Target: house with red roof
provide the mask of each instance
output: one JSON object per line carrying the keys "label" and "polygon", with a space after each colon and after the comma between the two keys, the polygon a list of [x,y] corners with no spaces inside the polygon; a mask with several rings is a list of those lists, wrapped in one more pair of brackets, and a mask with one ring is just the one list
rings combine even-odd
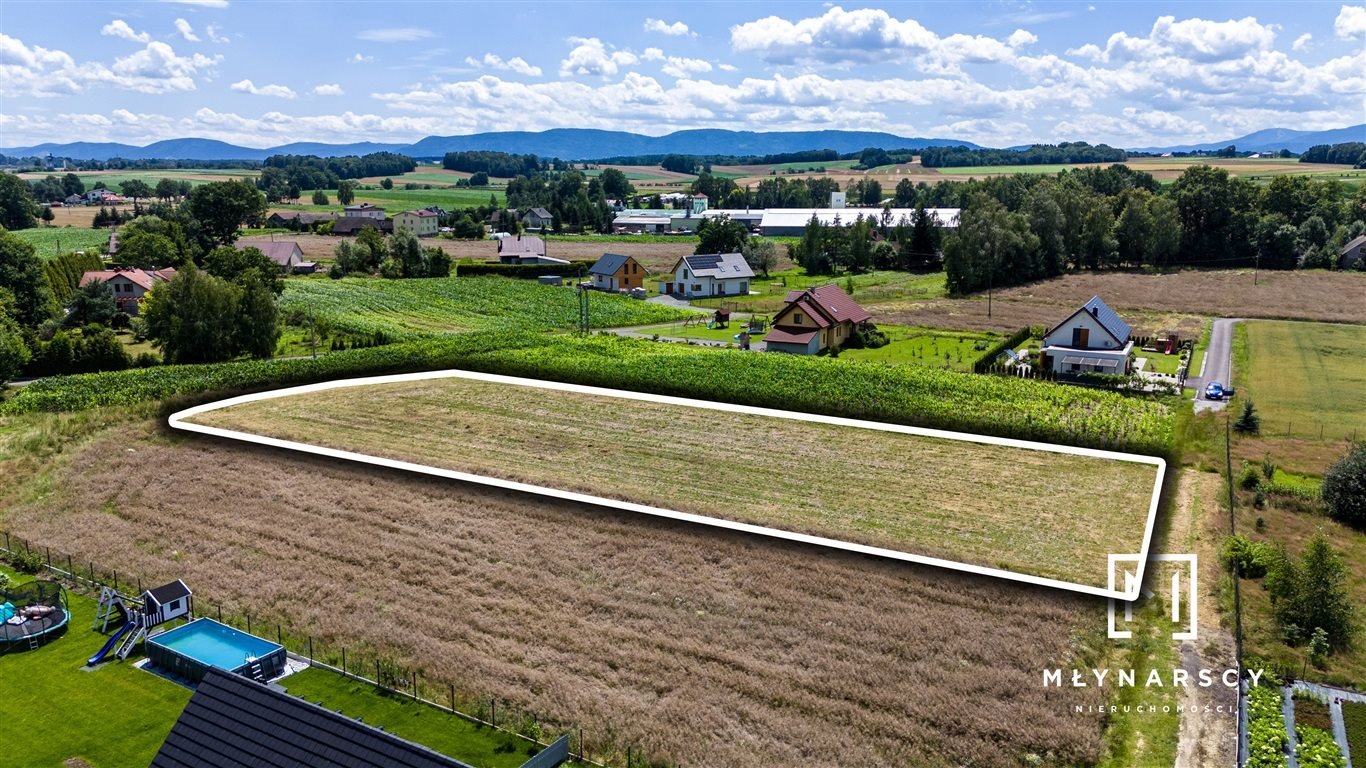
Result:
{"label": "house with red roof", "polygon": [[866,324],[872,316],[837,285],[827,285],[803,290],[793,290],[787,294],[785,307],[775,316],[772,328],[763,339],[767,350],[797,354],[815,354],[828,349],[836,349],[844,345],[857,328]]}
{"label": "house with red roof", "polygon": [[167,281],[173,278],[177,270],[173,268],[145,271],[138,268],[115,268],[117,269],[88,271],[82,275],[79,285],[84,286],[92,282],[105,282],[110,284],[118,309],[131,315],[138,315],[138,308],[143,298],[157,283]]}

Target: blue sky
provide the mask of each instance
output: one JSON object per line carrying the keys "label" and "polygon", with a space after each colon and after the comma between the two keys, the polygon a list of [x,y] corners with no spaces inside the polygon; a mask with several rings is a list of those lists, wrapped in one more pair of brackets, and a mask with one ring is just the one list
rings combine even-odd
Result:
{"label": "blue sky", "polygon": [[759,130],[858,129],[965,139],[1000,146],[1036,141],[1091,140],[1131,146],[1225,139],[1263,128],[1325,129],[1366,122],[1366,7],[1338,2],[928,2],[871,4],[720,2],[623,3],[265,2],[238,0],[97,3],[0,1],[0,147],[77,140],[140,143],[195,135],[259,148],[294,141],[399,141],[480,131],[591,127],[655,134],[700,127]]}

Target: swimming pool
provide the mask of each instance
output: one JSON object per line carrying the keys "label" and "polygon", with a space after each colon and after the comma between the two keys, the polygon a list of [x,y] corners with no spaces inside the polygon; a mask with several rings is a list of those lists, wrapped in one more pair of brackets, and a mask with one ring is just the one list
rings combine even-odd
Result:
{"label": "swimming pool", "polygon": [[286,651],[281,645],[243,632],[208,618],[201,618],[148,639],[148,655],[154,664],[174,674],[198,682],[210,666],[240,674],[253,674],[257,672],[268,678],[279,675],[285,664]]}

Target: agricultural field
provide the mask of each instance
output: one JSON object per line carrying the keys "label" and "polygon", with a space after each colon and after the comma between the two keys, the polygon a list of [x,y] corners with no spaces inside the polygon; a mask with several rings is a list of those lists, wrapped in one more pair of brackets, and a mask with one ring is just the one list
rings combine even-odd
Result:
{"label": "agricultural field", "polygon": [[[280,303],[284,313],[318,317],[335,330],[356,334],[383,333],[393,340],[474,330],[504,330],[533,331],[573,329],[578,322],[578,296],[573,289],[498,277],[471,277],[398,280],[371,278],[288,280]],[[686,315],[684,311],[611,294],[595,293],[590,298],[590,322],[597,328],[641,325],[669,320]]]}
{"label": "agricultural field", "polygon": [[12,232],[19,238],[34,245],[40,258],[52,258],[77,250],[100,251],[109,243],[110,229],[102,229],[70,227],[36,227]]}
{"label": "agricultural field", "polygon": [[995,334],[976,332],[955,332],[906,326],[880,325],[879,329],[888,335],[889,343],[883,347],[867,349],[845,349],[840,352],[840,359],[892,364],[915,365],[959,371],[971,371],[974,364],[989,346],[1000,338]]}
{"label": "agricultural field", "polygon": [[[545,389],[447,378],[339,389],[247,403],[194,416],[193,423],[539,485],[563,491],[601,495],[696,514],[837,539],[1104,588],[1109,551],[1139,551],[1157,473],[1152,465],[856,429]],[[776,447],[784,453],[783,471],[752,483],[753,470],[770,462]],[[1002,465],[1012,467],[1008,484],[995,473]],[[864,489],[856,503],[847,493],[851,484]],[[1052,482],[1060,473],[1070,479],[1064,487]]]}
{"label": "agricultural field", "polygon": [[1286,434],[1317,437],[1321,428],[1323,438],[1335,440],[1366,434],[1366,326],[1357,325],[1271,321],[1251,321],[1245,324],[1247,367],[1242,395],[1254,401],[1262,417],[1265,432],[1272,435]]}
{"label": "agricultural field", "polygon": [[[501,187],[472,188],[436,187],[431,189],[403,190],[397,181],[396,188],[390,190],[361,188],[355,190],[353,204],[370,203],[383,207],[390,216],[399,212],[435,206],[451,211],[487,205],[491,196],[501,204],[505,204],[505,193]],[[329,200],[329,205],[316,206],[309,203],[314,190],[304,190],[297,204],[271,206],[270,211],[340,211],[342,206],[336,201],[336,190],[322,190]]]}
{"label": "agricultural field", "polygon": [[[594,755],[613,754],[619,766],[628,745],[640,756],[690,765],[934,765],[1018,766],[1029,755],[1051,754],[1053,764],[1093,764],[1104,750],[1099,719],[1072,715],[1071,706],[1101,704],[1100,689],[1046,689],[1038,685],[1038,668],[1072,663],[1081,636],[1105,625],[1098,602],[1060,592],[737,536],[676,523],[218,441],[167,436],[151,419],[119,424],[64,451],[46,467],[43,496],[7,507],[3,523],[17,533],[151,580],[182,577],[207,599],[311,636],[320,644],[383,648],[435,687],[446,684],[540,715],[544,731],[581,727]],[[402,609],[406,632],[395,636],[389,622],[354,619]]]}
{"label": "agricultural field", "polygon": [[1355,760],[1357,755],[1366,755],[1366,703],[1352,702],[1343,702],[1342,706],[1344,723],[1351,754]]}
{"label": "agricultural field", "polygon": [[[179,181],[185,180],[197,185],[210,182],[246,178],[256,178],[260,171],[251,169],[140,169],[134,170],[84,171],[73,171],[89,191],[98,183],[103,183],[106,189],[117,192],[121,183],[132,180],[140,180],[153,187],[163,178],[170,178]],[[25,180],[39,180],[53,174],[59,178],[65,175],[67,171],[55,170],[48,172],[26,173],[18,175]]]}

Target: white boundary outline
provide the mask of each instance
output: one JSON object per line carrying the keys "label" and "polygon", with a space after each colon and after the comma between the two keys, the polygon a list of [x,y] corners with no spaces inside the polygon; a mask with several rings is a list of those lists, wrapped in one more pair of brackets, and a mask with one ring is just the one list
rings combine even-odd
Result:
{"label": "white boundary outline", "polygon": [[[1163,458],[1116,452],[790,411],[459,370],[446,370],[337,380],[250,394],[195,406],[170,415],[168,422],[174,429],[462,481],[591,504],[812,545],[1028,583],[1126,601],[1137,600],[1151,543],[1166,463]],[[451,378],[456,378],[577,393],[824,424],[1153,465],[1157,470],[1139,557],[1139,568],[1132,592],[1099,587],[789,531],[502,479],[192,423],[186,420],[203,413],[248,403],[334,389]]]}

